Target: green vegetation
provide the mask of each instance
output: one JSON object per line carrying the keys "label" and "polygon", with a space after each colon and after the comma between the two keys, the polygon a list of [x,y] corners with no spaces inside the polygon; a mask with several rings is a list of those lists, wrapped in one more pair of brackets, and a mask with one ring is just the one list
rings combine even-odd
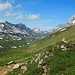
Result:
{"label": "green vegetation", "polygon": [[[47,69],[47,73],[45,74],[50,75],[75,75],[75,46],[71,44],[75,42],[74,39],[75,41],[75,26],[67,28],[65,31],[58,31],[52,34],[49,35],[51,36],[48,36],[45,38],[29,45],[27,45],[23,47],[11,50],[12,51],[8,51],[6,52],[0,53],[0,64],[1,66],[4,65],[10,61],[21,62],[29,61],[28,64],[22,64],[28,67],[28,70],[24,73],[22,74],[25,75],[43,75],[41,74],[45,72],[44,71],[42,67],[38,68],[38,63],[34,62],[33,61],[32,65],[30,61],[33,57],[36,58],[35,55],[40,53],[41,55],[43,52],[50,51],[48,52],[53,53],[53,56],[47,59],[44,59],[44,60],[46,64]],[[65,38],[68,43],[69,44],[66,44],[64,45],[69,47],[69,49],[65,50],[60,49],[60,46],[59,48],[56,46],[63,44],[62,41],[63,38]],[[17,69],[13,70],[13,71],[8,73],[7,75],[19,75],[17,74],[22,73],[21,66]]]}
{"label": "green vegetation", "polygon": [[[0,38],[0,47],[1,45],[0,50],[0,52],[3,51],[1,52],[9,50],[14,49],[13,46],[17,47],[16,48],[25,46],[25,44],[26,46],[28,42],[29,44],[32,43],[37,40],[35,37],[28,37],[30,36],[26,37],[15,37],[7,35],[4,36],[4,38],[3,36],[1,40]],[[18,40],[19,39],[21,40]],[[1,48],[1,47],[2,47],[3,48]]]}

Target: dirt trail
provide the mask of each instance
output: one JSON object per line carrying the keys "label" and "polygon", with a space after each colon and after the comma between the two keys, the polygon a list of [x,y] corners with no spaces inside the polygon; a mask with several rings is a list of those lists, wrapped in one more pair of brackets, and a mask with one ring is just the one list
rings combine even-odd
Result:
{"label": "dirt trail", "polygon": [[[2,75],[6,74],[6,73],[11,71],[15,69],[13,67],[17,64],[10,64],[12,65],[4,66],[0,67],[0,75]],[[25,62],[21,63],[16,63],[20,65],[19,66],[23,65],[24,63]]]}

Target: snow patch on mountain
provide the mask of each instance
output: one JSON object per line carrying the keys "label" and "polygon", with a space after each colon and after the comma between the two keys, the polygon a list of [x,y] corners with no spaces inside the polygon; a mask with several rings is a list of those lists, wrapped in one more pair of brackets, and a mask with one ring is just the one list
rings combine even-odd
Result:
{"label": "snow patch on mountain", "polygon": [[75,15],[73,15],[66,23],[57,25],[52,31],[54,31],[52,32],[58,31],[65,28],[72,26],[74,26],[75,24]]}
{"label": "snow patch on mountain", "polygon": [[17,24],[13,24],[7,21],[3,22],[0,22],[0,34],[5,33],[6,34],[20,36],[25,36],[23,37],[30,36],[36,36],[34,37],[39,36],[37,37],[42,36],[43,36],[49,33],[48,31],[39,29],[40,28],[31,29],[27,27],[25,27],[27,26],[21,23]]}

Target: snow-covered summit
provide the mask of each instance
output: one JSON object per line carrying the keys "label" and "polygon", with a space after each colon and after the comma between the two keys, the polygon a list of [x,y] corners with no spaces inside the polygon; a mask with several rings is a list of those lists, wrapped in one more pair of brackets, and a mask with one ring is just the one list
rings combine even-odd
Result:
{"label": "snow-covered summit", "polygon": [[53,32],[56,31],[58,31],[64,28],[71,27],[69,26],[74,26],[75,24],[75,13],[66,23],[57,25],[53,30]]}

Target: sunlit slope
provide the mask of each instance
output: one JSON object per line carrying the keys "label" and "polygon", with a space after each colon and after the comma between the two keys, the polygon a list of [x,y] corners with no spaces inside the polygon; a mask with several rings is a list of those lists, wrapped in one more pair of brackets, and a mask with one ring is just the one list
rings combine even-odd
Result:
{"label": "sunlit slope", "polygon": [[39,41],[29,46],[28,46],[27,50],[28,49],[27,51],[32,52],[40,51],[47,47],[48,46],[54,45],[62,41],[63,38],[67,39],[65,40],[69,42],[75,40],[75,26],[71,27],[70,27],[65,30],[66,31],[61,31],[61,30],[54,33]]}
{"label": "sunlit slope", "polygon": [[63,38],[67,39],[65,40],[69,42],[75,40],[75,26],[72,27],[70,27],[65,30],[66,31],[61,31],[61,30],[56,32],[52,34],[51,34],[45,38],[34,43],[21,48],[19,48],[9,51],[2,53],[0,53],[0,65],[4,65],[6,63],[10,61],[21,62],[31,58],[32,57],[36,54],[39,53],[43,52],[47,46],[51,46],[56,44],[59,43]]}

